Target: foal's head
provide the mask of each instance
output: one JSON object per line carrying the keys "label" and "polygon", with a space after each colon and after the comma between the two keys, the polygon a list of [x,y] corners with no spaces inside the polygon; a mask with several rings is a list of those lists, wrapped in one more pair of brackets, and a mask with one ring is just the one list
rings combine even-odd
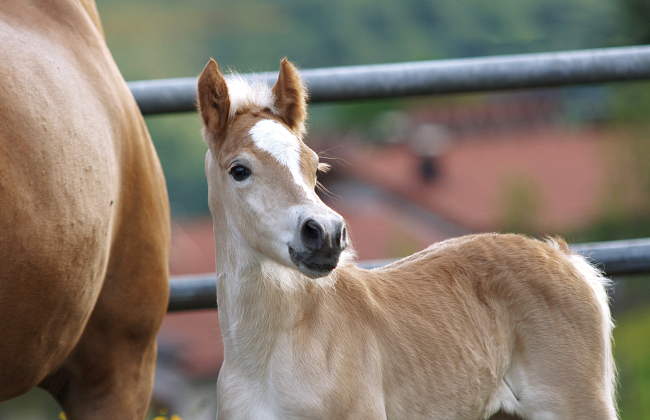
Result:
{"label": "foal's head", "polygon": [[[250,84],[235,76],[226,82],[213,59],[209,62],[200,76],[198,87],[200,112],[204,123],[204,137],[209,146],[206,162],[206,170],[210,193],[209,202],[215,225],[219,227],[217,234],[227,237],[216,237],[217,247],[245,247],[253,257],[271,259],[280,264],[297,269],[311,278],[326,276],[335,268],[347,244],[345,224],[342,217],[323,204],[315,192],[319,158],[301,139],[304,133],[304,120],[306,116],[306,94],[295,67],[286,60],[282,61],[278,80],[272,89],[264,83]],[[241,248],[218,250],[226,259],[229,252],[243,252]],[[229,258],[247,257],[236,255]]]}

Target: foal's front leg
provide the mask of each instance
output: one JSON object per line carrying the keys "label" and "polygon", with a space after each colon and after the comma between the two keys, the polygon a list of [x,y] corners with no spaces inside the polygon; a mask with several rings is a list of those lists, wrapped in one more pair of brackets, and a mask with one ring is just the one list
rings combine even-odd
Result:
{"label": "foal's front leg", "polygon": [[384,405],[372,404],[373,405],[364,404],[359,404],[352,407],[346,418],[348,420],[386,420],[387,418]]}

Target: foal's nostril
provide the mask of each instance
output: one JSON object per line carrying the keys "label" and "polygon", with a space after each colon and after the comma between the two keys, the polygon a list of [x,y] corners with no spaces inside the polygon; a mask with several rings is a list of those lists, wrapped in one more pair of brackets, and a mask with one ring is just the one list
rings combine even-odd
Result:
{"label": "foal's nostril", "polygon": [[301,237],[303,244],[309,248],[314,249],[321,249],[323,242],[323,229],[317,222],[312,219],[308,219],[303,225],[301,232]]}

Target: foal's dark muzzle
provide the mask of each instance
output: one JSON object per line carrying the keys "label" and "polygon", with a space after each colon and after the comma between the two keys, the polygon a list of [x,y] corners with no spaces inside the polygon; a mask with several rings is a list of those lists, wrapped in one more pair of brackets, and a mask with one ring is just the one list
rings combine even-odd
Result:
{"label": "foal's dark muzzle", "polygon": [[289,246],[289,250],[292,261],[297,265],[301,272],[312,278],[322,277],[330,273],[337,265],[341,254],[347,245],[347,232],[343,219],[337,214],[333,213],[325,215],[308,217],[299,224],[299,234]]}

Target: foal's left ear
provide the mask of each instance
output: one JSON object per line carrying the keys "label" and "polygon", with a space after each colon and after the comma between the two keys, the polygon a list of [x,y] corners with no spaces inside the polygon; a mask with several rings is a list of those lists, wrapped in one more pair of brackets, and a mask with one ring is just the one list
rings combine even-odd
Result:
{"label": "foal's left ear", "polygon": [[278,80],[272,89],[275,107],[279,116],[289,127],[296,135],[301,136],[304,132],[304,122],[306,118],[306,110],[307,92],[301,81],[298,71],[295,66],[284,58],[281,63]]}

